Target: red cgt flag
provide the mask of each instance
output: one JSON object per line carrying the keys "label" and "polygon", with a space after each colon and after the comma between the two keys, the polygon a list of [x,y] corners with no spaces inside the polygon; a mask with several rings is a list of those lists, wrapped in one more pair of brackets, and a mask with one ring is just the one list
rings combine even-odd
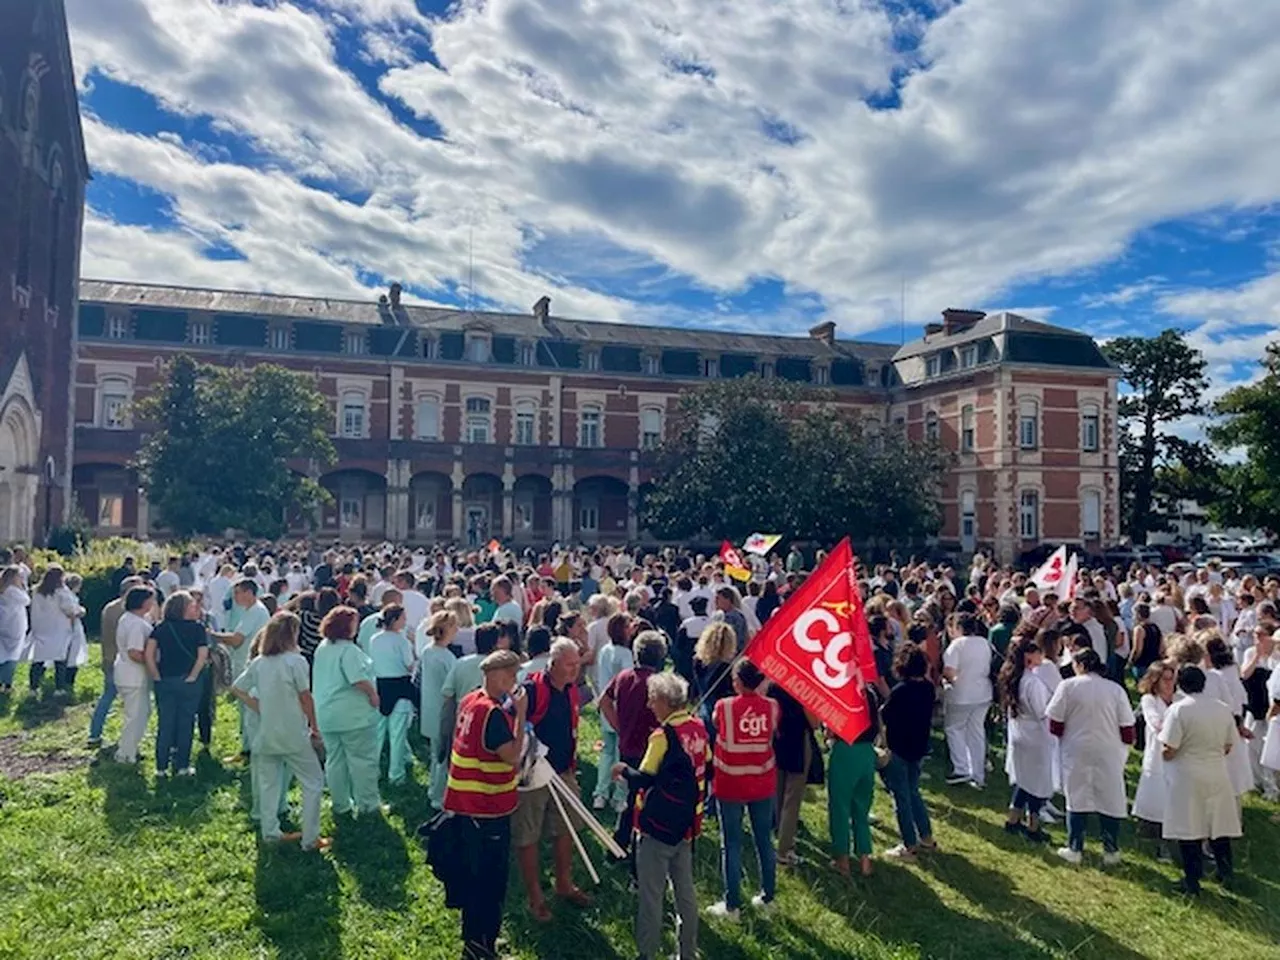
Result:
{"label": "red cgt flag", "polygon": [[871,725],[864,684],[876,680],[877,674],[871,640],[858,585],[850,542],[847,537],[769,620],[744,652],[766,675],[793,696],[845,742],[851,742]]}
{"label": "red cgt flag", "polygon": [[725,571],[731,578],[741,581],[749,580],[751,576],[751,571],[737,550],[729,541],[725,539],[722,543],[719,556],[725,567]]}

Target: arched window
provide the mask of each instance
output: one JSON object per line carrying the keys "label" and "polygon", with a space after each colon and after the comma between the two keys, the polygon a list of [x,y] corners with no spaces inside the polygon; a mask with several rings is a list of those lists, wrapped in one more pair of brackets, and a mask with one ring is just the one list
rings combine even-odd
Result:
{"label": "arched window", "polygon": [[364,438],[366,434],[366,403],[364,394],[358,391],[347,391],[342,394],[340,409],[340,435],[344,438]]}
{"label": "arched window", "polygon": [[415,407],[415,438],[422,440],[440,440],[440,405],[439,398],[432,394],[424,394],[417,397]]}
{"label": "arched window", "polygon": [[129,408],[131,401],[132,389],[130,383],[126,379],[113,377],[102,380],[99,389],[100,426],[104,428],[117,430],[129,428]]}
{"label": "arched window", "polygon": [[1100,448],[1100,419],[1098,407],[1093,403],[1087,403],[1081,407],[1081,449],[1086,452],[1097,452]]}
{"label": "arched window", "polygon": [[466,443],[483,444],[491,443],[492,429],[492,401],[486,397],[468,397],[465,402],[466,419],[465,424],[465,439]]}
{"label": "arched window", "polygon": [[663,438],[663,414],[661,409],[654,407],[646,407],[641,410],[640,414],[641,448],[648,450],[658,448]]}
{"label": "arched window", "polygon": [[964,405],[961,410],[961,452],[972,452],[975,448],[975,410],[973,405]]}
{"label": "arched window", "polygon": [[1040,537],[1039,496],[1038,492],[1034,490],[1024,490],[1020,492],[1019,503],[1019,533],[1022,540],[1027,541],[1038,541]]}
{"label": "arched window", "polygon": [[538,444],[537,413],[537,404],[531,399],[521,399],[516,402],[515,406],[514,429],[514,441],[515,445],[530,446]]}
{"label": "arched window", "polygon": [[1019,447],[1024,450],[1036,450],[1039,446],[1039,406],[1036,400],[1029,398],[1024,398],[1019,403],[1019,422],[1018,433]]}
{"label": "arched window", "polygon": [[585,448],[596,448],[602,446],[602,413],[600,407],[595,405],[590,405],[582,408],[580,412],[579,425],[579,446]]}

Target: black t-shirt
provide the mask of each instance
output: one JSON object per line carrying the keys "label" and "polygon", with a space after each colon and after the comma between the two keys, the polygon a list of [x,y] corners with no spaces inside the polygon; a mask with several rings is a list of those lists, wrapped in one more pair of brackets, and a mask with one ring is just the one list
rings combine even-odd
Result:
{"label": "black t-shirt", "polygon": [[511,726],[503,714],[501,709],[490,710],[483,735],[483,743],[485,748],[492,752],[496,752],[501,748],[515,739]]}
{"label": "black t-shirt", "polygon": [[936,693],[933,684],[924,679],[914,679],[899,683],[892,689],[883,710],[883,717],[886,729],[886,741],[891,752],[908,761],[922,760],[928,749]]}
{"label": "black t-shirt", "polygon": [[531,718],[541,708],[538,699],[547,689],[551,689],[551,697],[544,716],[533,728],[538,740],[548,748],[547,759],[558,773],[564,773],[572,767],[575,746],[572,723],[572,708],[567,687],[559,692],[552,686],[526,682],[525,688],[528,699],[528,714]]}
{"label": "black t-shirt", "polygon": [[785,773],[805,773],[805,744],[812,736],[808,721],[801,703],[776,684],[769,692],[769,696],[779,704],[779,722],[773,739],[778,768]]}
{"label": "black t-shirt", "polygon": [[207,646],[207,635],[204,626],[198,621],[165,619],[153,630],[152,637],[157,645],[158,660],[157,665],[161,677],[166,679],[187,677],[193,668],[200,648]]}

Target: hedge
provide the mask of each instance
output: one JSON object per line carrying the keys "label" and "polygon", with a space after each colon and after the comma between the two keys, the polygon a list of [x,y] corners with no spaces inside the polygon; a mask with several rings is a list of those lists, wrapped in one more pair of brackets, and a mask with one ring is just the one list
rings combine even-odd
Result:
{"label": "hedge", "polygon": [[69,556],[63,556],[54,551],[37,549],[30,551],[29,565],[33,569],[32,583],[34,587],[50,564],[59,563],[68,574],[75,573],[84,578],[79,596],[81,604],[86,610],[84,625],[87,633],[95,634],[99,631],[101,611],[116,595],[111,583],[112,575],[118,570],[126,556],[133,556],[138,568],[143,570],[153,560],[159,560],[163,564],[172,554],[181,552],[181,548],[123,538],[110,538],[95,541]]}

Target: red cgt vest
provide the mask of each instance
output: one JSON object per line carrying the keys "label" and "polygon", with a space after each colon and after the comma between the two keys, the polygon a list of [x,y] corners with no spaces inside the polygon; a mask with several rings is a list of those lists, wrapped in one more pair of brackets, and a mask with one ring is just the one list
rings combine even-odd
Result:
{"label": "red cgt vest", "polygon": [[[546,671],[541,671],[530,676],[529,680],[537,689],[532,711],[528,717],[529,724],[535,728],[540,724],[547,714],[554,691],[549,677]],[[571,721],[572,757],[570,769],[576,769],[577,747],[577,734],[581,709],[581,697],[576,683],[571,683],[566,688],[571,710]]]}
{"label": "red cgt vest", "polygon": [[492,712],[498,709],[514,734],[514,718],[508,714],[480,688],[463,698],[459,707],[443,809],[458,814],[481,818],[496,818],[510,815],[515,811],[518,801],[516,767],[503,761],[498,754],[484,747],[484,731]]}
{"label": "red cgt vest", "polygon": [[774,796],[777,788],[776,756],[773,741],[778,719],[777,701],[753,693],[723,699],[717,703],[714,713],[716,738],[713,749],[714,774],[713,792],[718,799],[729,802],[746,803]]}

